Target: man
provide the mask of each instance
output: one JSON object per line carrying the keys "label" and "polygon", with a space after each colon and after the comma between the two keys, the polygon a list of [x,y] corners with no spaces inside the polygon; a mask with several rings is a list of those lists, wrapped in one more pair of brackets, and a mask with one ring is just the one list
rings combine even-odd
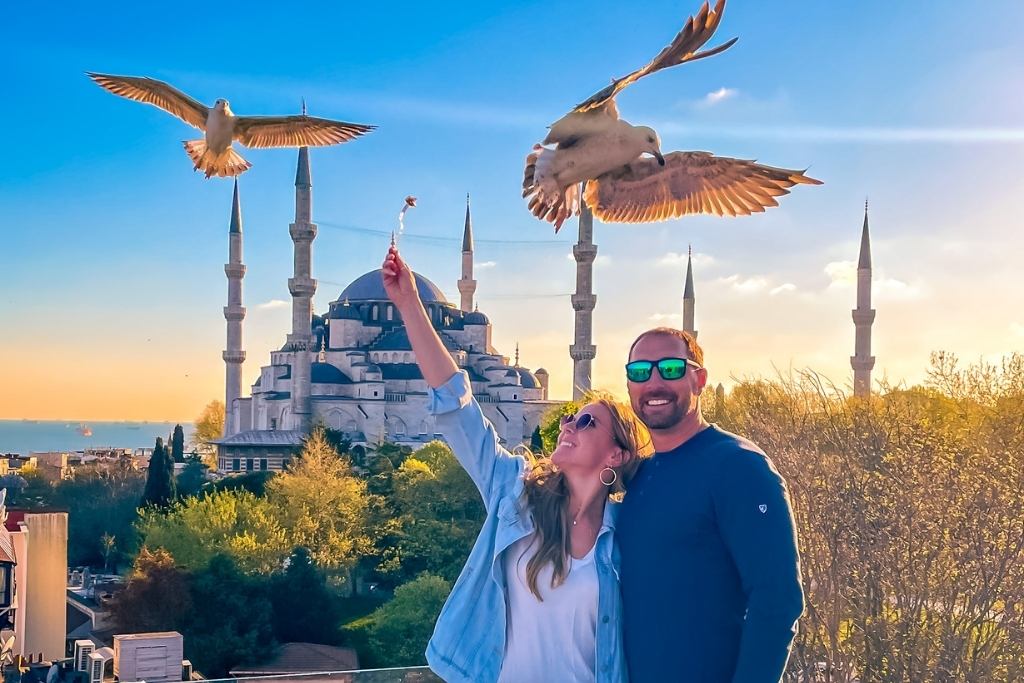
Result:
{"label": "man", "polygon": [[630,349],[627,382],[632,408],[650,430],[656,454],[646,461],[630,483],[618,518],[617,539],[620,544],[624,645],[630,683],[777,683],[782,677],[803,605],[795,529],[785,483],[765,454],[752,443],[706,422],[701,412],[700,396],[707,382],[702,349],[691,334],[668,328],[658,328],[641,334]]}

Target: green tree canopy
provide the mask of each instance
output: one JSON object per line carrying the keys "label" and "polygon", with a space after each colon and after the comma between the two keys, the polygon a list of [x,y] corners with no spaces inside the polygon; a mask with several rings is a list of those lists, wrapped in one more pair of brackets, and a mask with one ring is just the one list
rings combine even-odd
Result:
{"label": "green tree canopy", "polygon": [[153,548],[164,548],[172,555],[179,566],[195,571],[205,568],[215,554],[227,555],[245,572],[271,573],[281,567],[291,548],[286,530],[281,524],[282,508],[245,490],[216,492],[201,497],[184,499],[165,513],[152,508],[142,509],[137,526],[142,542]]}
{"label": "green tree canopy", "polygon": [[370,615],[349,625],[348,630],[364,635],[368,647],[367,658],[369,666],[391,667],[416,666],[425,664],[424,652],[441,609],[451,590],[451,584],[440,577],[425,573],[412,581],[397,588],[393,599],[376,610]]}
{"label": "green tree canopy", "polygon": [[[184,637],[185,654],[206,677],[226,677],[230,669],[241,664],[258,664],[272,656],[275,643],[273,636],[273,609],[270,597],[270,584],[265,578],[245,575],[229,556],[219,554],[212,557],[204,569],[194,573],[191,582],[192,609],[181,631]],[[313,610],[315,606],[305,604],[302,608]]]}
{"label": "green tree canopy", "polygon": [[324,572],[316,567],[307,549],[299,547],[294,550],[288,560],[286,571],[275,576],[271,593],[274,610],[273,626],[276,639],[281,642],[300,642],[319,643],[331,645],[338,644],[340,635],[340,599],[336,592],[328,586]]}
{"label": "green tree canopy", "polygon": [[267,485],[267,498],[283,521],[291,547],[306,547],[317,566],[337,570],[350,570],[361,557],[373,549],[368,520],[368,498],[366,482],[352,474],[347,459],[342,458],[328,442],[322,429],[315,429],[303,448],[300,457],[293,459],[286,470],[272,478]]}
{"label": "green tree canopy", "polygon": [[136,559],[124,589],[116,594],[111,603],[111,617],[117,629],[125,633],[154,632],[178,630],[188,622],[192,607],[186,574],[177,567],[172,556],[164,549],[152,551],[143,546]]}

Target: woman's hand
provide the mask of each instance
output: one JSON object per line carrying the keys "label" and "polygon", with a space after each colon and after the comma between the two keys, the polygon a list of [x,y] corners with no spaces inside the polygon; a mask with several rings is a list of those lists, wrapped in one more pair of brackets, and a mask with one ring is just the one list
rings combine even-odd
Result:
{"label": "woman's hand", "polygon": [[411,270],[400,256],[395,246],[391,246],[382,265],[383,284],[386,292],[391,300],[400,311],[419,302],[419,293]]}

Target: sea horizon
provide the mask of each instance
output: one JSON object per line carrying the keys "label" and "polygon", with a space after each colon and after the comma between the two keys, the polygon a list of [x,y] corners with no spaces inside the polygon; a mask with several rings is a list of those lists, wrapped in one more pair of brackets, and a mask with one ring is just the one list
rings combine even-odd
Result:
{"label": "sea horizon", "polygon": [[[162,437],[166,441],[176,425],[180,423],[184,430],[187,445],[194,430],[192,423],[169,421],[113,421],[59,420],[11,419],[0,419],[0,454],[14,453],[25,456],[33,452],[64,451],[74,451],[100,447],[123,448],[149,448],[154,446],[156,437]],[[88,437],[79,431],[83,426],[92,431]]]}

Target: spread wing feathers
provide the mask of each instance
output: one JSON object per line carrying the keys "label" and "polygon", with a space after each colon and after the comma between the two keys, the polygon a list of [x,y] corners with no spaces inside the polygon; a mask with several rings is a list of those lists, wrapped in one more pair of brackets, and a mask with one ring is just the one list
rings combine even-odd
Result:
{"label": "spread wing feathers", "polygon": [[292,116],[239,116],[234,118],[234,137],[244,145],[251,148],[286,147],[323,146],[344,143],[375,129],[375,126],[342,122],[303,115]]}
{"label": "spread wing feathers", "polygon": [[597,218],[604,222],[640,223],[660,221],[690,214],[715,214],[721,216],[749,215],[778,205],[775,198],[789,193],[789,188],[797,184],[822,184],[800,171],[772,167],[745,160],[714,156],[706,152],[674,152],[665,156],[666,164],[661,168],[654,159],[642,158],[623,168],[605,174],[587,184],[585,200]]}
{"label": "spread wing feathers", "polygon": [[145,77],[134,77],[87,73],[90,78],[99,85],[110,92],[128,99],[153,105],[162,109],[200,130],[204,130],[209,109],[203,104],[164,82]]}
{"label": "spread wing feathers", "polygon": [[643,77],[660,70],[720,53],[735,44],[737,37],[719,46],[702,52],[697,52],[714,34],[720,23],[726,0],[718,0],[713,11],[706,0],[695,16],[689,17],[683,28],[669,45],[662,50],[653,60],[643,67],[621,78],[613,80],[611,84],[575,107],[574,112],[586,112],[596,108],[613,98],[623,89]]}

